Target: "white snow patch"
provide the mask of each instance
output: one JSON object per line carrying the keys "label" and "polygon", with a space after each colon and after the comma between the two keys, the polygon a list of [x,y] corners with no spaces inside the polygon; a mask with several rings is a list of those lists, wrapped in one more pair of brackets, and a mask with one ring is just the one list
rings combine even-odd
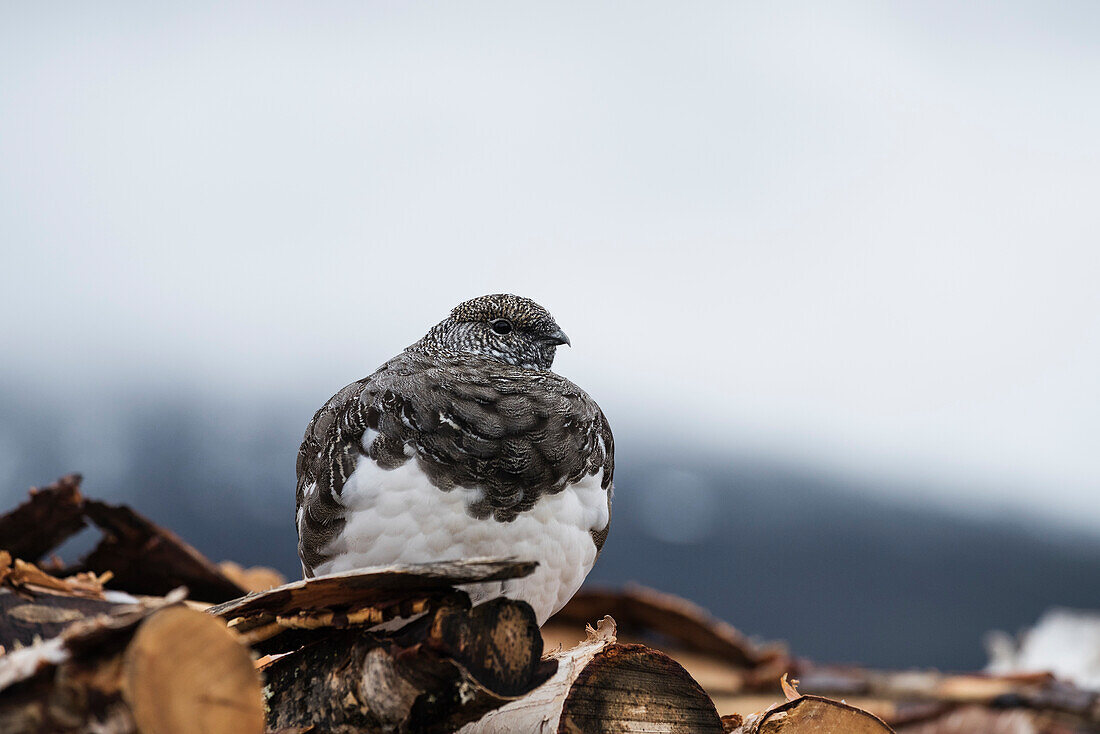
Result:
{"label": "white snow patch", "polygon": [[1054,608],[1045,612],[1035,626],[1021,633],[1015,638],[1004,632],[991,632],[986,639],[986,647],[991,659],[986,670],[992,673],[1049,672],[1084,689],[1100,691],[1100,611],[1077,610]]}

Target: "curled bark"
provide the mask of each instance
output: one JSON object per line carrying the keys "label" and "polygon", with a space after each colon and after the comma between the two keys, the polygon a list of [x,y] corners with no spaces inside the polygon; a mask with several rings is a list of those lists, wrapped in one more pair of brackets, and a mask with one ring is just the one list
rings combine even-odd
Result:
{"label": "curled bark", "polygon": [[781,645],[757,645],[731,625],[710,615],[707,611],[685,599],[637,585],[629,585],[621,590],[598,589],[581,591],[544,626],[544,636],[551,641],[577,640],[574,630],[582,629],[586,621],[608,615],[616,620],[618,638],[625,642],[638,642],[658,648],[671,655],[714,695],[736,694],[744,690],[771,690],[780,676],[792,669],[794,663]]}
{"label": "curled bark", "polygon": [[276,654],[291,651],[318,638],[319,633],[351,627],[369,628],[389,623],[390,628],[441,605],[457,594],[465,600],[465,595],[454,590],[455,585],[520,577],[531,573],[537,564],[507,560],[476,560],[402,565],[352,571],[300,580],[211,607],[207,611],[226,620],[230,627],[261,654]]}
{"label": "curled bark", "polygon": [[0,651],[32,644],[36,641],[57,636],[73,622],[131,607],[137,600],[127,595],[112,594],[110,601],[103,591],[100,579],[90,574],[64,579],[57,578],[44,572],[34,565],[18,559],[13,560],[8,552],[0,550]]}
{"label": "curled bark", "polygon": [[219,602],[239,597],[247,592],[194,548],[170,531],[158,525],[125,505],[114,505],[84,498],[79,491],[80,475],[65,476],[49,487],[31,491],[29,499],[0,518],[0,549],[8,551],[12,557],[34,562],[91,522],[103,532],[100,542],[81,562],[70,568],[46,568],[52,573],[67,575],[80,572],[111,573],[110,588],[137,594],[163,596],[179,586],[187,586],[193,598],[209,602]]}
{"label": "curled bark", "polygon": [[170,531],[157,525],[125,505],[113,505],[88,499],[84,504],[86,514],[104,533],[103,539],[83,561],[80,569],[100,573],[110,572],[113,576],[110,586],[137,594],[162,595],[179,586],[186,586],[192,598],[209,602],[217,602],[238,597],[245,593],[245,589],[229,579],[220,569],[193,547]]}
{"label": "curled bark", "polygon": [[27,500],[0,518],[0,548],[9,551],[12,556],[35,562],[66,539],[85,527],[83,507],[84,500],[79,489],[81,477],[78,473],[62,477],[52,485],[39,489],[32,489]]}

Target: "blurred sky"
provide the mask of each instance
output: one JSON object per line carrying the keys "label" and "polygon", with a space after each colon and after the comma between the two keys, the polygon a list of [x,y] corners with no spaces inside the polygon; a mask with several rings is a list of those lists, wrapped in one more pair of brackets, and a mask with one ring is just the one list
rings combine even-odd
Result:
{"label": "blurred sky", "polygon": [[29,3],[0,6],[0,376],[5,386],[56,401],[99,401],[98,416],[109,419],[109,394],[200,390],[236,398],[302,395],[312,407],[417,338],[457,302],[487,292],[512,291],[550,307],[574,342],[556,364],[638,435],[777,457],[861,478],[891,478],[879,487],[971,511],[1033,513],[1094,530],[1100,527],[1100,241],[1100,5],[1093,3],[463,3]]}

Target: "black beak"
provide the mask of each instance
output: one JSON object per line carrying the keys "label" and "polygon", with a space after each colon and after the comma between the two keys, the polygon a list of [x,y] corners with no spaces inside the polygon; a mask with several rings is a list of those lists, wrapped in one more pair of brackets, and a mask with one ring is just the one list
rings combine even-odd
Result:
{"label": "black beak", "polygon": [[556,346],[561,345],[572,345],[568,337],[559,327],[555,327],[555,329],[542,335],[541,339],[549,344]]}

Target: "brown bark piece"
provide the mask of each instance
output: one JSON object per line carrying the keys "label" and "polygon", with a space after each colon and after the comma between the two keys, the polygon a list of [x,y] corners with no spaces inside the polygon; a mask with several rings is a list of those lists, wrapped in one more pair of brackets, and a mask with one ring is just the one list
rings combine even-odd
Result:
{"label": "brown bark piece", "polygon": [[99,580],[90,574],[65,580],[48,575],[33,564],[17,559],[13,561],[7,551],[0,551],[0,648],[6,649],[33,644],[35,640],[53,637],[61,633],[70,623],[133,605],[108,602],[104,598]]}
{"label": "brown bark piece", "polygon": [[[180,586],[187,586],[193,598],[210,602],[219,602],[242,596],[247,589],[230,578],[194,548],[172,533],[149,520],[125,505],[113,505],[83,498],[79,490],[80,475],[65,476],[46,488],[32,490],[28,500],[0,518],[0,550],[7,550],[11,556],[35,562],[71,535],[81,530],[89,519],[103,531],[104,535],[100,542],[80,564],[65,571],[91,570],[97,574],[113,573],[111,587],[137,594],[163,595]],[[248,577],[257,584],[276,579],[267,573],[262,579],[255,572]]]}
{"label": "brown bark piece", "polygon": [[46,639],[57,636],[72,622],[117,610],[124,606],[100,600],[54,594],[21,594],[6,588],[0,588],[0,646],[9,650],[20,645],[30,645],[37,639]]}
{"label": "brown bark piece", "polygon": [[540,663],[541,641],[533,612],[527,604],[500,598],[471,609],[444,606],[390,637],[354,629],[330,631],[326,636],[272,662],[265,669],[269,730],[314,730],[329,732],[450,732],[530,690],[550,676],[554,666]]}
{"label": "brown bark piece", "polygon": [[225,576],[211,561],[173,533],[157,525],[124,505],[113,505],[88,499],[84,504],[86,516],[105,532],[102,541],[83,561],[83,568],[99,573],[110,572],[114,575],[108,586],[137,594],[162,595],[179,586],[187,586],[191,598],[209,602],[219,602],[242,596],[245,590]]}
{"label": "brown bark piece", "polygon": [[616,620],[620,635],[643,635],[649,630],[673,641],[685,649],[707,654],[743,668],[754,668],[774,659],[782,653],[775,648],[758,648],[736,629],[727,623],[713,617],[700,607],[684,599],[640,586],[629,586],[622,591],[600,590],[583,591],[574,596],[566,606],[553,617],[550,623],[584,625],[587,621],[609,615]]}
{"label": "brown bark piece", "polygon": [[228,619],[264,614],[271,615],[291,615],[301,611],[340,607],[389,599],[397,600],[411,594],[417,595],[427,591],[449,590],[453,586],[467,583],[502,580],[522,577],[532,573],[537,564],[528,562],[473,559],[475,560],[401,565],[344,572],[302,580],[226,602],[210,608],[209,613]]}
{"label": "brown bark piece", "polygon": [[143,623],[123,656],[123,696],[130,706],[135,721],[143,734],[225,732],[260,734],[264,728],[264,714],[260,681],[247,650],[237,642],[217,618],[183,606],[177,606],[162,610]]}
{"label": "brown bark piece", "polygon": [[39,489],[32,489],[27,501],[0,517],[0,549],[7,550],[12,556],[35,562],[70,536],[80,531],[85,525],[83,510],[83,498],[79,490],[81,479],[79,473],[61,477],[55,484]]}

